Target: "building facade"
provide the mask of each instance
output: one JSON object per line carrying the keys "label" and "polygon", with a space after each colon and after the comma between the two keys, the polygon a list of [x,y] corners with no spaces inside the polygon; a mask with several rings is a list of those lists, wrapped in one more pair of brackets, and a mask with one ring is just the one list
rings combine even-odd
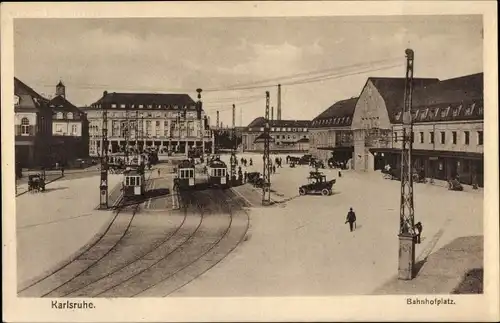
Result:
{"label": "building facade", "polygon": [[[295,153],[303,153],[309,151],[309,134],[310,120],[270,120],[270,137],[271,135],[270,149],[272,152]],[[241,130],[242,140],[242,151],[262,152],[264,149],[264,143],[256,139],[264,133],[265,122],[265,118],[259,117],[252,121],[248,126]]]}
{"label": "building facade", "polygon": [[102,142],[103,108],[107,111],[107,123],[109,147],[109,154],[127,151],[141,151],[147,148],[157,149],[159,153],[184,153],[193,148],[202,149],[206,152],[211,152],[213,148],[213,136],[209,128],[208,120],[203,110],[198,119],[196,104],[188,94],[158,94],[136,93],[110,93],[104,92],[103,96],[96,102],[89,107],[84,109],[89,123],[89,132],[90,138],[89,153],[92,157],[101,155]]}
{"label": "building facade", "polygon": [[[413,131],[413,146],[412,166],[417,169],[424,169],[425,177],[442,180],[459,177],[460,181],[465,184],[477,184],[483,187],[484,138],[483,73],[445,80],[414,91],[412,109]],[[394,111],[392,116],[394,121],[391,127],[391,134],[385,147],[372,148],[371,152],[375,157],[374,169],[381,169],[386,162],[397,168],[401,162],[400,151],[402,147],[402,120],[401,111]]]}
{"label": "building facade", "polygon": [[[369,77],[360,94],[355,106],[351,128],[353,132],[354,151],[353,160],[354,169],[358,171],[369,171],[375,169],[375,156],[372,152],[373,149],[384,148],[388,148],[391,142],[392,127],[395,122],[394,115],[401,110],[404,97],[405,82],[405,78],[383,78]],[[423,88],[439,81],[438,79],[427,79],[415,78],[413,86],[416,91],[419,88]]]}
{"label": "building facade", "polygon": [[353,136],[351,128],[353,112],[358,98],[351,98],[346,100],[338,101],[312,120],[310,130],[310,152],[313,156],[326,162],[332,157],[337,161],[347,163],[352,159],[353,149]]}
{"label": "building facade", "polygon": [[66,98],[66,91],[64,83],[60,82],[56,87],[56,95],[47,103],[52,111],[52,128],[53,146],[51,152],[51,158],[60,163],[64,164],[75,159],[88,157],[89,151],[89,135],[88,122],[85,113],[71,103]]}
{"label": "building facade", "polygon": [[21,167],[33,167],[46,165],[48,162],[46,153],[50,148],[51,144],[52,124],[52,113],[48,105],[48,100],[44,98],[24,83],[18,79],[14,77],[14,105],[15,117],[14,121],[15,141],[15,157],[16,163]]}

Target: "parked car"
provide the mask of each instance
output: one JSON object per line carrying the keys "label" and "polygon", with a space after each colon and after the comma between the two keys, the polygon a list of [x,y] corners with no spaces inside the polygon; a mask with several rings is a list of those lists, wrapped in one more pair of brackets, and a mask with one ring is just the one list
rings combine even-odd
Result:
{"label": "parked car", "polygon": [[319,193],[324,196],[331,195],[332,191],[333,184],[337,181],[334,179],[328,181],[323,173],[319,172],[310,172],[310,176],[308,178],[308,184],[299,187],[299,195],[313,194],[317,194]]}

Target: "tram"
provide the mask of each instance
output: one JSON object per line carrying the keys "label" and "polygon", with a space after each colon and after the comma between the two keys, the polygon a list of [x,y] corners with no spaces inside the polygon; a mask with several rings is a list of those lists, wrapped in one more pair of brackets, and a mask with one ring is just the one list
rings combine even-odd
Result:
{"label": "tram", "polygon": [[228,177],[227,166],[224,162],[219,160],[220,159],[216,159],[209,162],[207,169],[208,175],[208,187],[228,187]]}
{"label": "tram", "polygon": [[193,161],[189,160],[182,160],[177,166],[176,179],[175,177],[174,182],[175,186],[179,189],[194,189],[195,185],[195,165]]}
{"label": "tram", "polygon": [[129,167],[127,167],[123,174],[124,174],[123,179],[122,186],[123,194],[124,198],[129,199],[133,199],[142,197],[145,195],[146,187],[146,183],[144,172],[138,169],[134,169]]}

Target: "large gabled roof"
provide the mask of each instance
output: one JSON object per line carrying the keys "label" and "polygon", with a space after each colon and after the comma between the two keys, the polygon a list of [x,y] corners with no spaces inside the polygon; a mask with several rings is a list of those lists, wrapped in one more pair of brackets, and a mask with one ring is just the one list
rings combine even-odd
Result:
{"label": "large gabled roof", "polygon": [[[133,108],[139,108],[139,105],[147,106],[150,105],[154,108],[171,109],[176,106],[181,107],[187,106],[190,109],[195,109],[195,102],[188,94],[166,93],[168,94],[160,93],[122,93],[110,92],[112,93],[107,93],[91,106],[95,108],[104,103],[117,104],[117,109],[121,103]],[[111,105],[109,108],[113,108]]]}
{"label": "large gabled roof", "polygon": [[69,112],[81,114],[83,112],[80,109],[75,106],[61,95],[58,95],[50,100],[48,104],[51,109],[55,112]]}
{"label": "large gabled roof", "polygon": [[[414,91],[412,101],[412,110],[413,120],[416,122],[458,121],[456,120],[476,120],[484,118],[483,83],[483,73],[478,73],[470,75],[444,80]],[[396,123],[402,122],[401,117],[402,104],[395,112],[394,110],[393,116]]]}
{"label": "large gabled roof", "polygon": [[[394,116],[401,108],[404,100],[405,84],[405,78],[373,77],[370,77],[367,82],[371,82],[378,91],[385,103],[388,114],[391,122],[394,122]],[[436,78],[413,78],[413,87],[414,91],[423,88],[425,88],[440,81]]]}
{"label": "large gabled roof", "polygon": [[[43,97],[30,87],[23,82],[18,79],[19,78],[14,77],[14,94],[19,97],[19,104],[15,108],[16,111],[24,111],[35,112],[41,109],[45,109],[45,104],[49,101]],[[47,109],[43,111],[48,111]]]}
{"label": "large gabled roof", "polygon": [[[311,121],[307,120],[271,120],[269,121],[270,127],[280,127],[301,128],[308,128],[310,125]],[[267,120],[263,117],[259,117],[255,119],[246,127],[249,128],[257,128],[264,127]]]}
{"label": "large gabled roof", "polygon": [[350,126],[352,122],[352,117],[354,113],[355,107],[358,100],[358,97],[348,99],[339,101],[335,103],[315,118],[313,120],[311,126],[315,128],[328,127],[339,127]]}

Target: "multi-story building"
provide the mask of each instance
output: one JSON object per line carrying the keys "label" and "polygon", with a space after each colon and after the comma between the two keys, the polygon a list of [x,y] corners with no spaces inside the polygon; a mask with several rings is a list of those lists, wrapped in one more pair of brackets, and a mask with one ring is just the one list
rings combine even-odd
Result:
{"label": "multi-story building", "polygon": [[201,118],[198,119],[196,104],[188,94],[112,93],[104,92],[102,97],[96,102],[85,109],[89,123],[89,131],[90,137],[89,152],[90,156],[99,156],[101,152],[102,142],[103,108],[107,111],[107,123],[109,147],[109,153],[121,152],[129,149],[141,151],[145,148],[156,148],[160,153],[175,152],[186,153],[188,149],[197,148],[209,152],[213,149],[213,137],[209,127],[207,118],[201,109]]}
{"label": "multi-story building", "polygon": [[312,120],[310,128],[310,152],[313,156],[326,162],[331,157],[338,161],[346,163],[352,158],[353,150],[353,137],[351,129],[352,118],[358,98],[350,98],[350,99],[339,101],[335,103]]}
{"label": "multi-story building", "polygon": [[[371,152],[375,149],[385,147],[391,143],[392,126],[395,122],[395,114],[401,110],[404,98],[405,78],[383,78],[369,77],[357,100],[352,120],[351,128],[353,132],[354,149],[353,164],[356,171],[367,171],[375,169],[375,155]],[[426,87],[438,82],[438,79],[429,79],[415,78],[413,84],[415,90]],[[380,162],[378,162],[376,167],[380,167]]]}
{"label": "multi-story building", "polygon": [[[309,132],[310,120],[270,120],[270,135],[272,139],[270,143],[270,150],[274,152],[286,152],[290,153],[299,152],[307,152],[309,149]],[[263,134],[266,121],[264,117],[258,117],[252,121],[249,125],[242,130],[242,147],[243,151],[249,151],[260,152],[264,150],[264,143],[256,139]]]}
{"label": "multi-story building", "polygon": [[48,100],[44,98],[24,83],[18,79],[14,77],[14,104],[15,118],[14,122],[15,134],[15,157],[16,163],[23,167],[27,167],[42,166],[48,164],[46,152],[50,149],[52,128],[52,113],[48,105]]}
{"label": "multi-story building", "polygon": [[59,82],[56,87],[56,95],[47,103],[52,111],[52,127],[53,145],[51,153],[51,158],[63,164],[74,159],[87,157],[89,152],[89,143],[88,124],[86,116],[83,112],[66,99],[66,89],[63,83]]}
{"label": "multi-story building", "polygon": [[[484,118],[483,95],[483,73],[440,81],[414,91],[412,109],[413,131],[413,148],[412,161],[413,167],[419,169],[423,168],[427,177],[436,179],[445,180],[459,176],[462,183],[469,184],[476,182],[479,186],[483,186],[483,143],[484,139],[483,128]],[[375,157],[375,169],[382,168],[385,162],[399,167],[402,141],[402,130],[401,101],[399,108],[392,111],[390,116],[393,121],[390,126],[390,134],[381,146],[369,149]]]}

